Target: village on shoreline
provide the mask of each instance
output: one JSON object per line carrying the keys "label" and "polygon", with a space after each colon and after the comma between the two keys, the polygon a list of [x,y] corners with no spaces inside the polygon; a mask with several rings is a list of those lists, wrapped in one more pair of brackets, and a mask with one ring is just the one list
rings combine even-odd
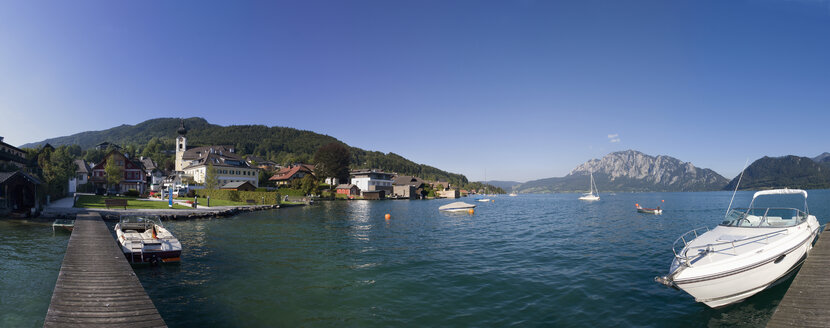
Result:
{"label": "village on shoreline", "polygon": [[[0,137],[0,215],[13,218],[28,218],[41,216],[48,218],[73,216],[76,212],[90,210],[99,212],[105,217],[127,213],[153,214],[168,218],[194,218],[232,215],[240,212],[310,204],[315,200],[358,200],[459,198],[473,194],[502,192],[496,188],[462,189],[449,181],[440,179],[429,181],[416,176],[386,172],[380,168],[349,169],[349,152],[341,143],[322,146],[317,154],[315,163],[293,163],[283,166],[255,155],[240,156],[232,146],[222,145],[188,147],[187,130],[182,120],[176,132],[175,149],[175,164],[173,170],[166,170],[151,157],[135,156],[118,145],[105,141],[94,148],[104,154],[99,162],[89,162],[81,158],[72,158],[64,179],[54,179],[56,168],[49,159],[55,148],[48,144],[38,148],[36,152],[23,150],[6,143]],[[59,201],[63,204],[55,206],[51,203]]]}

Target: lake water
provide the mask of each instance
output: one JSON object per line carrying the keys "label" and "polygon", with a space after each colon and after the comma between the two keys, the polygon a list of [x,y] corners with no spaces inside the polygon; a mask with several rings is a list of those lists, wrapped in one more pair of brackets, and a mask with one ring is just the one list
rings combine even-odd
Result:
{"label": "lake water", "polygon": [[[311,206],[250,213],[228,218],[166,222],[184,246],[181,264],[136,268],[136,273],[170,327],[224,326],[229,327],[319,326],[387,327],[392,326],[600,326],[702,327],[707,326],[760,326],[766,323],[789,285],[788,281],[736,305],[712,310],[684,293],[653,282],[653,276],[666,274],[672,257],[671,244],[682,233],[700,226],[714,226],[722,220],[732,192],[698,193],[637,193],[601,194],[602,200],[594,203],[579,202],[573,194],[500,196],[491,203],[479,203],[474,215],[441,213],[436,208],[454,200],[321,202]],[[53,236],[49,226],[0,222],[0,228],[7,236],[0,237],[0,326],[40,326],[45,315],[68,236]],[[809,208],[823,225],[830,216],[830,190],[810,191]],[[634,202],[649,207],[661,205],[665,212],[660,216],[635,213]],[[752,192],[739,192],[734,203],[741,208],[747,206]]]}

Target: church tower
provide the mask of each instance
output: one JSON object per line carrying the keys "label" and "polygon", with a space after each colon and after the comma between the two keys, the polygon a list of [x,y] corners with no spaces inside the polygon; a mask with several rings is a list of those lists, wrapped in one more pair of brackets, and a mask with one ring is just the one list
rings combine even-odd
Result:
{"label": "church tower", "polygon": [[178,135],[176,139],[175,160],[175,171],[182,171],[185,166],[183,159],[184,154],[187,149],[186,144],[186,137],[187,129],[185,128],[183,118],[177,131]]}

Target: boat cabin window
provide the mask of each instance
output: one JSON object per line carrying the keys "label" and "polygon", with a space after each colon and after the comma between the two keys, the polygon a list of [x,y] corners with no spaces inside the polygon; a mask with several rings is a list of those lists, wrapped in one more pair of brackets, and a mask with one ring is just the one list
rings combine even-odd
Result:
{"label": "boat cabin window", "polygon": [[806,213],[797,209],[791,208],[753,208],[749,209],[734,209],[730,211],[726,218],[721,224],[721,226],[746,227],[789,227],[797,225],[805,221],[807,217]]}

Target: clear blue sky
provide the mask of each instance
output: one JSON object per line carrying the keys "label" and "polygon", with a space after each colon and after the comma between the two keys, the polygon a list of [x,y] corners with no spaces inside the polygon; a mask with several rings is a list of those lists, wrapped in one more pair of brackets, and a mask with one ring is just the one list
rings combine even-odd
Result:
{"label": "clear blue sky", "polygon": [[830,6],[828,0],[677,1],[438,1],[221,1],[0,1],[0,135],[14,145],[124,124],[135,124],[151,118],[200,116],[215,124],[259,124],[295,127],[328,134],[359,148],[398,153],[412,160],[467,175],[472,180],[493,179],[522,181],[564,175],[581,162],[618,150],[635,149],[652,155],[666,154],[733,178],[747,159],[792,154],[812,157],[830,149]]}

